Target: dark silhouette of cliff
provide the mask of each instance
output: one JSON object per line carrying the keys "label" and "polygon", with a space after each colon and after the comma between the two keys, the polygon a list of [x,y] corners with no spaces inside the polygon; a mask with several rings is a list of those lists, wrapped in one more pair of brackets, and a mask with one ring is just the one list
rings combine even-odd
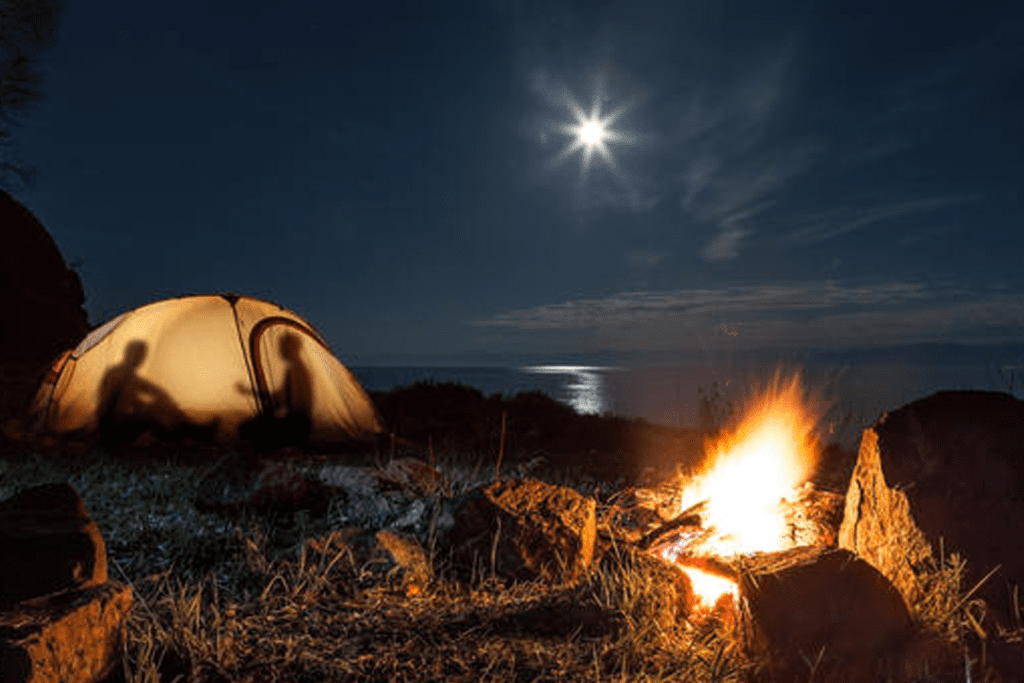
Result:
{"label": "dark silhouette of cliff", "polygon": [[0,190],[0,312],[0,416],[20,412],[30,399],[41,376],[59,353],[79,343],[89,327],[84,306],[84,291],[78,275],[68,268],[58,247],[41,222],[24,206],[4,191]]}

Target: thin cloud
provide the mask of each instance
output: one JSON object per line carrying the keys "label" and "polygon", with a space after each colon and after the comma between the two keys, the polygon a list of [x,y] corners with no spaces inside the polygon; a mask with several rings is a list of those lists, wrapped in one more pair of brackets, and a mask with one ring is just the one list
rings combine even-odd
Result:
{"label": "thin cloud", "polygon": [[628,254],[627,261],[631,267],[643,269],[653,268],[661,265],[670,254],[666,251],[642,250],[634,250]]}
{"label": "thin cloud", "polygon": [[775,196],[814,165],[825,147],[809,136],[771,140],[770,132],[785,96],[785,81],[789,65],[787,57],[768,60],[761,69],[714,98],[705,93],[695,93],[677,132],[681,142],[680,157],[685,164],[679,175],[682,182],[681,206],[685,213],[700,223],[713,226],[717,233],[706,244],[701,253],[702,258],[710,261],[732,259],[738,257],[743,239],[756,231],[752,226],[757,217],[775,204]]}
{"label": "thin cloud", "polygon": [[720,233],[709,243],[705,246],[701,253],[702,257],[708,261],[728,260],[737,257],[739,253],[739,242],[751,232],[736,225],[732,224],[724,227]]}
{"label": "thin cloud", "polygon": [[787,234],[784,238],[787,241],[807,244],[825,241],[853,232],[907,217],[932,213],[942,209],[966,203],[975,198],[960,196],[935,197],[887,204],[863,208],[842,207],[816,213],[807,220],[806,224]]}
{"label": "thin cloud", "polygon": [[732,315],[770,311],[787,311],[810,310],[853,305],[857,306],[891,304],[920,299],[929,295],[922,284],[895,282],[871,286],[845,287],[832,282],[791,285],[771,285],[717,289],[700,289],[624,292],[597,299],[581,299],[503,313],[486,320],[473,321],[473,325],[515,327],[525,329],[572,329],[595,328],[634,322],[652,323],[656,320],[687,316],[728,313]]}
{"label": "thin cloud", "polygon": [[844,286],[831,282],[729,288],[628,292],[602,298],[577,300],[502,313],[489,319],[474,321],[471,325],[514,332],[521,343],[534,333],[548,339],[556,332],[565,335],[563,340],[599,340],[603,348],[623,351],[692,349],[717,341],[739,350],[802,347],[853,348],[924,342],[1000,343],[1024,341],[1024,301],[1000,290],[966,291],[950,287],[935,288],[912,282],[892,282],[866,286]]}

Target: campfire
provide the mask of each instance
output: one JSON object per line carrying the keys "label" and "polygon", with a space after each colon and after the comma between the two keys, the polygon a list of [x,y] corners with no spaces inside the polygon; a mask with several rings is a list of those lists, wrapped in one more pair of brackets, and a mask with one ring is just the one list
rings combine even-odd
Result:
{"label": "campfire", "polygon": [[646,541],[650,550],[665,559],[679,563],[691,582],[697,607],[711,608],[723,601],[737,599],[739,589],[735,576],[727,567],[743,556],[785,550],[818,541],[793,525],[793,511],[813,470],[818,454],[814,432],[817,419],[802,388],[799,374],[785,380],[777,377],[770,387],[750,402],[736,426],[720,434],[709,445],[705,469],[688,480],[678,495],[678,516]]}

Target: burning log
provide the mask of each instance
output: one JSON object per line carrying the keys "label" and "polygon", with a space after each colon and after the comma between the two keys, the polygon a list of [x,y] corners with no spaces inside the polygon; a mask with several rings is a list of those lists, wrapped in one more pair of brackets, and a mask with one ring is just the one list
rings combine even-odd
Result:
{"label": "burning log", "polygon": [[642,537],[636,544],[639,549],[648,550],[670,537],[679,535],[679,530],[687,528],[700,528],[703,520],[702,514],[707,506],[709,500],[704,500],[689,507],[674,518]]}

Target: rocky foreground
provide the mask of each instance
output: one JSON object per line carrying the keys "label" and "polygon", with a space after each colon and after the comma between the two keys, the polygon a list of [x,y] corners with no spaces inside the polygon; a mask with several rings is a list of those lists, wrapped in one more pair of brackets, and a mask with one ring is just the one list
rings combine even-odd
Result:
{"label": "rocky foreground", "polygon": [[[792,505],[793,532],[803,546],[723,562],[711,556],[664,560],[655,547],[701,530],[700,510],[680,521],[674,495],[688,471],[640,470],[646,481],[554,465],[557,449],[521,445],[545,426],[504,434],[493,451],[458,451],[430,434],[426,451],[385,448],[356,462],[328,454],[178,453],[158,448],[126,453],[10,453],[0,463],[0,554],[9,559],[0,568],[0,662],[7,680],[375,680],[900,680],[1006,680],[1024,675],[1016,588],[1020,580],[1019,534],[1012,520],[1024,488],[1021,402],[1002,394],[950,391],[907,405],[866,429],[855,464],[835,457]],[[701,606],[680,561],[736,581],[739,599]],[[824,482],[846,479],[831,491]]]}

